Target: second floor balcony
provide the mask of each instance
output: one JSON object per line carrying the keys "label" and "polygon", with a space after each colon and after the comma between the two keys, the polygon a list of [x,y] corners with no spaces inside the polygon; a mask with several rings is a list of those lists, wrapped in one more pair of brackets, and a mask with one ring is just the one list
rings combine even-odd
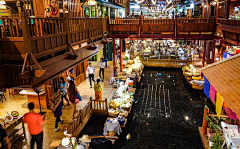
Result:
{"label": "second floor balcony", "polygon": [[135,34],[142,35],[151,34],[153,38],[155,34],[157,39],[158,37],[163,38],[183,38],[185,37],[181,35],[191,34],[192,35],[204,35],[208,34],[211,35],[215,33],[216,27],[216,20],[213,18],[209,19],[195,18],[190,18],[192,19],[187,18],[163,19],[145,19],[140,17],[139,19],[110,19],[108,28],[109,32],[113,35],[118,34]]}

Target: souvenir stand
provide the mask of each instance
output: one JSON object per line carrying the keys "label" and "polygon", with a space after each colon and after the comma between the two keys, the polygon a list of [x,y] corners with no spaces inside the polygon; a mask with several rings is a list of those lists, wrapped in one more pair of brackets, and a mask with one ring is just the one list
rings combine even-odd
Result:
{"label": "souvenir stand", "polygon": [[182,68],[184,77],[187,82],[193,89],[202,90],[203,90],[204,83],[204,79],[203,78],[193,65],[188,65],[190,66],[185,66]]}

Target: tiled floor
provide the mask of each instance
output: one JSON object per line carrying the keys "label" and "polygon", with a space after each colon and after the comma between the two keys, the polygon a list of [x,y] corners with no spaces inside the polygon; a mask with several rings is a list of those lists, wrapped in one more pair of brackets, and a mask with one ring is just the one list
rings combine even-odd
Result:
{"label": "tiled floor", "polygon": [[[43,146],[44,149],[49,149],[50,143],[54,140],[61,140],[63,137],[63,129],[69,125],[72,121],[72,105],[68,106],[64,106],[66,107],[63,109],[63,114],[60,118],[64,120],[64,124],[59,124],[60,130],[59,132],[54,132],[55,119],[52,111],[51,110],[43,109],[44,110],[41,110],[46,112],[46,118],[45,122],[43,126],[44,137]],[[27,105],[27,97],[18,95],[10,98],[9,95],[6,95],[7,100],[2,103],[0,103],[0,118],[4,118],[7,114],[6,111],[10,112],[12,111],[16,111],[16,110],[21,114],[19,115],[23,115],[28,112]],[[83,109],[90,99],[90,97],[95,97],[94,90],[90,88],[89,81],[87,77],[87,80],[86,80],[78,86],[78,90],[79,90],[83,100],[78,104],[77,105],[77,110]],[[109,83],[110,82],[110,78],[113,77],[113,68],[111,64],[112,63],[109,63],[110,67],[106,68],[105,69],[105,79],[103,83],[102,81],[103,89],[103,99],[107,98],[111,92],[112,95],[114,93],[114,89],[112,87]],[[13,144],[12,148],[14,149],[18,149],[27,148],[24,142],[21,141],[24,141],[20,139],[15,143]],[[95,77],[95,79],[99,78],[98,71],[99,73],[99,68],[96,68]],[[27,139],[29,142],[30,138],[30,137],[27,129]],[[40,111],[36,108],[36,112]]]}

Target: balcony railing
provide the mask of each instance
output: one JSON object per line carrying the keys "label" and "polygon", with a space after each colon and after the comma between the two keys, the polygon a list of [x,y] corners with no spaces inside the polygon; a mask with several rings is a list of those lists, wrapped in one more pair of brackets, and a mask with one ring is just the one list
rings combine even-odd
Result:
{"label": "balcony railing", "polygon": [[189,19],[145,19],[139,18],[141,19],[113,19],[109,20],[109,31],[113,33],[114,34],[130,33],[141,34],[151,33],[152,34],[160,34],[164,32],[170,32],[174,34],[176,34],[180,32],[200,32],[198,33],[205,32],[215,32],[215,23],[214,18],[208,19],[195,18]]}
{"label": "balcony railing", "polygon": [[0,21],[3,23],[0,25],[0,38],[3,37],[1,38],[8,37],[22,37],[22,30],[21,19],[18,17],[11,17],[13,18],[6,17],[2,17],[1,19],[0,17]]}
{"label": "balcony railing", "polygon": [[236,20],[224,19],[219,18],[218,21],[219,24],[229,25],[236,26],[240,26],[240,20]]}
{"label": "balcony railing", "polygon": [[1,53],[2,59],[9,60],[23,60],[24,55],[27,53],[32,53],[38,59],[50,55],[60,51],[67,50],[70,43],[73,47],[75,45],[80,45],[81,43],[93,41],[98,39],[103,38],[103,34],[107,28],[106,23],[106,19],[102,18],[65,18],[36,18],[28,17],[26,13],[22,13],[20,17],[4,17],[0,18],[2,25],[0,25],[0,41],[3,46],[8,46],[9,42],[13,42],[12,49],[2,50]]}

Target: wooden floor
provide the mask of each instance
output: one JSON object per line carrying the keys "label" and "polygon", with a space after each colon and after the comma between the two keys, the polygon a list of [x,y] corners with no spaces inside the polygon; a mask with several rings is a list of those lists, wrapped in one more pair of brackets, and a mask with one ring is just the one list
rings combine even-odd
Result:
{"label": "wooden floor", "polygon": [[[59,124],[60,131],[56,132],[54,132],[55,123],[55,119],[52,111],[50,110],[42,109],[44,110],[41,110],[46,112],[46,118],[45,122],[43,126],[44,137],[43,146],[44,149],[49,149],[50,143],[54,140],[61,140],[63,137],[63,129],[69,125],[72,121],[72,105],[69,106],[65,106],[63,110],[63,114],[60,119],[64,120],[64,124]],[[0,103],[0,118],[4,118],[6,115],[6,111],[10,112],[16,110],[21,114],[19,115],[23,115],[28,112],[27,105],[27,100],[26,96],[16,95],[18,96],[13,97],[9,97],[8,93],[6,96],[7,99],[6,103],[4,100],[4,103]],[[83,99],[78,105],[77,103],[77,110],[83,109],[90,99],[90,96],[94,98],[95,94],[94,95],[94,90],[90,88],[89,80],[87,79],[77,87]],[[110,78],[113,77],[113,68],[111,63],[109,63],[111,67],[105,68],[105,79],[103,83],[102,82],[103,88],[103,99],[107,98],[108,96],[112,96],[116,90],[116,89],[111,88],[113,87],[108,83],[110,82]],[[26,143],[22,141],[24,140],[19,139],[16,143],[13,144],[12,149],[25,149],[27,148]],[[98,76],[99,68],[96,68],[95,76],[95,80],[100,77]],[[27,133],[27,137],[28,145],[30,140],[30,136],[27,129],[26,128]],[[36,112],[40,111],[36,108]],[[27,128],[27,124],[26,127]]]}

